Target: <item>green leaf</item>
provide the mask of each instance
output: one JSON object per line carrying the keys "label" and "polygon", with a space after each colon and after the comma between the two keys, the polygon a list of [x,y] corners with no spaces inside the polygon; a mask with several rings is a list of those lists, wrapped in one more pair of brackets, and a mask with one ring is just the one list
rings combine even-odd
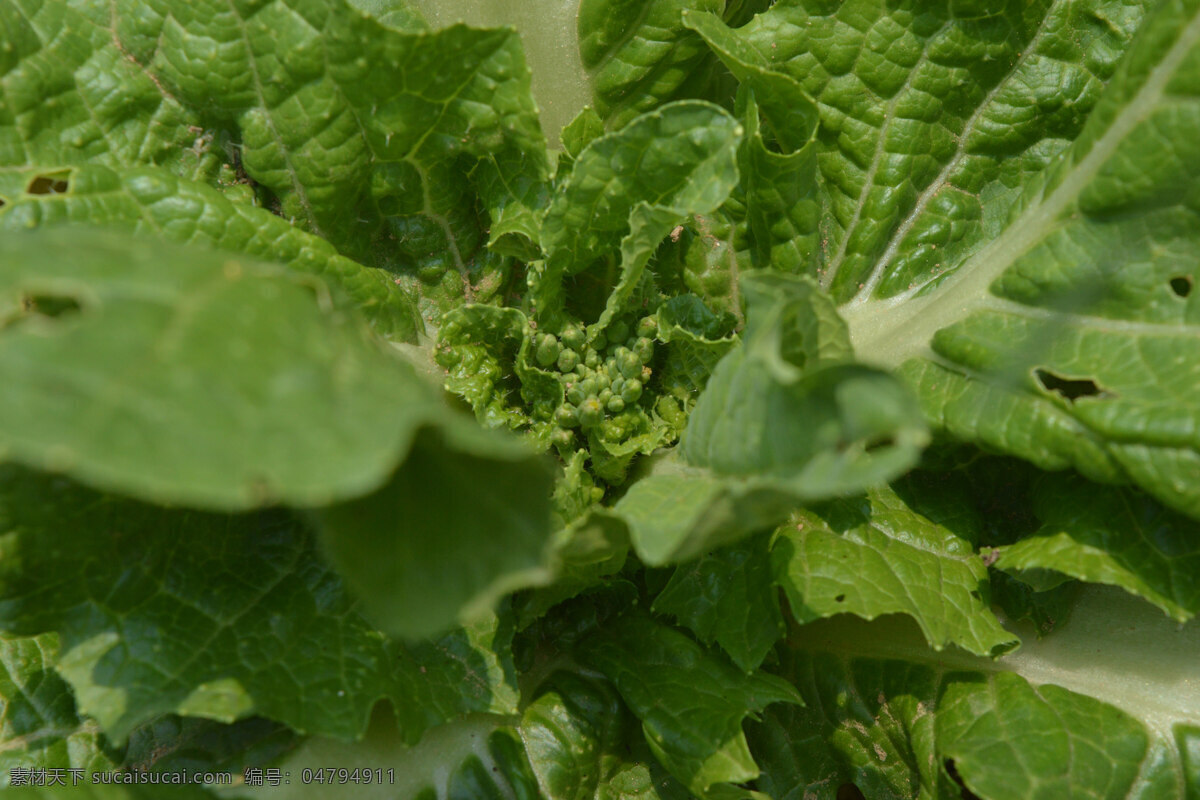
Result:
{"label": "green leaf", "polygon": [[[769,708],[763,723],[748,725],[752,749],[765,769],[759,788],[777,797],[811,794],[820,800],[833,800],[840,785],[850,783],[871,798],[958,798],[964,786],[979,798],[1086,796],[1104,798],[1148,797],[1183,800],[1200,789],[1193,756],[1200,703],[1190,676],[1200,643],[1194,623],[1183,630],[1146,604],[1108,591],[1091,591],[1070,621],[1042,640],[1026,642],[1020,651],[995,661],[955,652],[930,650],[915,627],[896,618],[866,624],[845,616],[808,625],[783,657],[782,672],[802,693],[806,705]],[[1147,647],[1156,653],[1151,667],[1146,660]]]}
{"label": "green leaf", "polygon": [[686,790],[662,770],[651,756],[640,734],[631,727],[631,716],[610,683],[568,672],[558,672],[539,688],[540,696],[524,710],[520,731],[543,798],[551,800],[682,800],[688,796]]}
{"label": "green leaf", "polygon": [[903,386],[884,372],[844,362],[852,355],[844,326],[829,300],[810,279],[773,274],[751,274],[743,279],[748,318],[741,346],[730,351],[717,366],[692,414],[677,457],[662,459],[615,505],[615,511],[629,524],[635,549],[649,565],[685,560],[778,523],[799,503],[855,492],[893,477],[914,464],[927,436],[914,403]]}
{"label": "green leaf", "polygon": [[736,152],[742,133],[740,125],[722,109],[706,102],[680,101],[641,116],[620,131],[594,140],[579,155],[568,177],[556,188],[542,223],[540,242],[546,257],[533,294],[540,316],[555,326],[563,304],[563,278],[594,266],[599,257],[621,248],[621,276],[606,304],[606,317],[594,327],[597,331],[628,301],[657,245],[689,214],[710,212],[722,203],[737,181]]}
{"label": "green leaf", "polygon": [[516,600],[516,610],[521,628],[526,626],[556,604],[577,597],[589,589],[602,585],[606,578],[619,572],[626,563],[629,546],[627,529],[617,518],[602,511],[593,511],[556,532],[552,541],[549,561],[554,580],[548,585],[532,589]]}
{"label": "green leaf", "polygon": [[667,585],[653,602],[652,611],[672,615],[706,644],[719,644],[737,665],[748,673],[758,668],[769,651],[784,632],[784,621],[779,607],[778,592],[773,580],[767,535],[761,535],[708,554],[695,562],[677,567]]}
{"label": "green leaf", "polygon": [[[23,634],[57,631],[62,645],[54,666],[73,688],[81,711],[96,719],[111,738],[122,742],[136,726],[167,712],[228,722],[256,713],[285,723],[295,730],[345,738],[360,736],[376,701],[393,700],[406,736],[415,741],[426,727],[475,711],[515,709],[515,680],[496,655],[508,647],[494,620],[425,644],[393,644],[363,620],[339,579],[321,560],[312,537],[291,515],[277,511],[232,517],[164,509],[102,495],[64,481],[8,466],[0,474],[0,530],[7,538],[8,555],[0,579],[0,626]],[[454,678],[457,669],[468,669],[473,678],[468,684]]]}
{"label": "green leaf", "polygon": [[442,425],[452,446],[540,469],[524,449],[481,436],[472,424],[447,412],[409,366],[383,352],[354,314],[318,280],[272,266],[197,249],[180,249],[85,232],[17,235],[0,240],[0,305],[9,324],[0,332],[0,373],[13,388],[0,401],[0,442],[10,458],[59,471],[149,500],[183,502],[232,511],[280,501],[309,505],[362,494],[380,486],[404,456],[420,425]]}
{"label": "green leaf", "polygon": [[759,268],[772,268],[785,273],[814,273],[818,264],[820,208],[816,137],[819,108],[794,79],[772,69],[768,60],[722,24],[717,15],[683,11],[683,25],[698,32],[742,85],[738,98],[738,113],[747,131],[737,159],[743,179],[738,191],[751,237],[753,264]]}
{"label": "green leaf", "polygon": [[[13,0],[0,5],[0,22],[8,45],[0,59],[5,80],[6,102],[0,113],[0,167],[97,164],[114,168],[158,164],[183,177],[195,180],[214,180],[224,159],[221,147],[213,147],[215,132],[195,109],[190,109],[115,41],[107,6],[97,3],[43,2],[39,0]],[[120,18],[121,5],[110,9]]]}
{"label": "green leaf", "polygon": [[870,491],[865,497],[840,500],[795,513],[790,524],[780,529],[771,551],[777,582],[786,592],[793,615],[802,623],[840,613],[850,613],[868,619],[891,613],[903,613],[914,617],[930,645],[938,651],[950,642],[979,655],[998,655],[1017,646],[1018,639],[1003,629],[989,608],[988,571],[969,541],[912,508],[894,491],[887,487]]}
{"label": "green leaf", "polygon": [[1011,188],[1034,178],[1081,131],[1150,3],[1091,0],[1082,4],[1050,3],[996,7],[984,14],[968,12],[956,2],[915,7],[868,0],[831,4],[800,0],[782,0],[735,32],[744,50],[795,79],[818,104],[823,132],[819,156],[824,214],[819,275],[837,302],[900,295],[952,268],[993,234],[1015,200]]}
{"label": "green leaf", "polygon": [[330,559],[361,598],[371,619],[391,634],[414,637],[440,632],[459,620],[483,617],[499,597],[516,589],[548,580],[543,562],[549,529],[553,472],[520,445],[463,429],[457,453],[449,450],[441,437],[431,432],[419,435],[407,459],[385,487],[370,495],[316,511]]}
{"label": "green leaf", "polygon": [[[513,799],[582,800],[685,800],[690,794],[654,761],[636,725],[610,685],[595,677],[561,670],[548,677],[521,715],[479,714],[431,729],[416,746],[407,748],[386,716],[377,714],[364,741],[352,743],[312,737],[282,763],[281,769],[295,777],[334,764],[349,764],[380,771],[384,781],[354,786],[354,796],[371,799],[448,797],[457,800]],[[294,779],[287,785],[242,788],[238,795],[275,800],[303,800],[328,796],[329,786]]]}
{"label": "green leaf", "polygon": [[[896,367],[921,396],[925,413],[946,435],[1024,458],[1045,469],[1075,468],[1090,480],[1134,483],[1168,505],[1192,516],[1199,515],[1200,440],[1196,438],[1200,377],[1192,286],[1196,281],[1197,199],[1189,177],[1200,169],[1191,123],[1200,108],[1195,76],[1200,40],[1200,6],[1193,2],[1168,2],[1147,18],[1119,71],[1110,66],[1141,17],[1140,9],[1095,1],[1090,12],[1111,21],[1069,40],[1061,31],[1079,29],[1076,6],[1056,5],[1023,27],[1029,35],[994,39],[1022,55],[995,53],[1003,67],[992,80],[968,80],[969,65],[936,117],[945,120],[955,97],[973,97],[966,127],[944,142],[945,159],[932,158],[926,178],[908,178],[912,192],[872,184],[841,217],[851,222],[824,277],[840,300],[859,356],[872,363]],[[942,123],[909,122],[928,79],[949,77],[931,56],[910,70],[912,86],[896,94],[886,133],[878,141],[872,178],[911,175],[910,156],[883,158],[909,141],[938,141],[950,131],[915,139],[917,132]],[[1014,29],[1017,18],[1001,15],[981,22],[950,23],[919,51],[920,37],[910,31],[914,58],[951,33]],[[1029,103],[1032,96],[1037,112],[1016,125],[999,124]],[[1006,178],[1004,164],[1025,164],[1029,170]]]}
{"label": "green leaf", "polygon": [[753,780],[759,772],[741,731],[742,720],[773,703],[799,703],[799,696],[790,684],[765,673],[744,674],[721,657],[713,655],[682,634],[641,615],[629,615],[586,638],[576,649],[579,660],[608,676],[641,723],[651,749],[668,770],[698,796],[724,796],[726,789],[718,785]]}
{"label": "green leaf", "polygon": [[1172,511],[1131,489],[1101,489],[1073,475],[1046,475],[1034,489],[1034,511],[1043,523],[1034,535],[999,549],[995,567],[1008,571],[1041,589],[1049,589],[1068,576],[1091,582],[1116,585],[1151,602],[1180,623],[1192,618],[1200,608],[1200,524]]}
{"label": "green leaf", "polygon": [[598,112],[613,130],[627,123],[638,114],[652,109],[668,101],[685,97],[706,97],[714,78],[713,64],[702,41],[681,25],[681,15],[685,10],[722,11],[724,3],[714,0],[583,0],[579,5],[578,19],[579,49],[583,65],[590,78]]}
{"label": "green leaf", "polygon": [[511,654],[512,626],[506,614],[500,617],[493,615],[470,625],[460,627],[437,638],[396,644],[392,654],[396,660],[399,685],[395,703],[400,729],[407,745],[416,744],[428,729],[475,714],[513,715],[518,711],[517,677]]}
{"label": "green leaf", "polygon": [[52,634],[30,637],[0,636],[0,739],[4,744],[0,760],[0,784],[7,786],[14,780],[13,770],[78,769],[85,773],[113,771],[116,767],[115,757],[95,722],[78,716],[70,687],[53,669],[58,653],[57,637]]}
{"label": "green leaf", "polygon": [[730,313],[717,314],[710,310],[700,298],[690,294],[682,294],[671,298],[660,307],[656,315],[658,339],[666,345],[659,372],[663,395],[656,404],[657,413],[681,435],[688,416],[719,362],[735,345],[737,341],[732,332],[738,320]]}
{"label": "green leaf", "polygon": [[[0,169],[0,197],[8,198],[0,213],[0,229],[18,231],[43,225],[74,223],[128,228],[139,234],[183,243],[207,245],[269,261],[280,261],[301,272],[317,274],[344,290],[381,334],[401,341],[415,341],[423,326],[411,297],[384,270],[365,267],[340,255],[328,241],[300,230],[269,211],[234,201],[211,186],[181,178],[160,167],[113,168],[97,164],[73,166],[65,160],[61,168],[47,167],[43,160],[34,166]],[[27,190],[49,175],[56,176],[61,191],[34,193]]]}
{"label": "green leaf", "polygon": [[[16,38],[13,116],[0,120],[5,139],[0,165],[98,161],[109,166],[163,164],[182,176],[213,175],[220,159],[182,152],[198,140],[205,151],[216,137],[228,142],[248,176],[278,197],[280,214],[355,256],[395,258],[373,251],[373,244],[397,247],[410,261],[465,270],[490,227],[490,243],[503,250],[529,251],[534,214],[549,168],[518,37],[512,30],[474,30],[461,26],[435,32],[393,27],[335,0],[302,3],[280,0],[259,4],[211,2],[186,14],[165,14],[150,0],[123,0],[115,5],[86,0],[71,8],[35,14],[36,2],[27,12],[11,11]],[[19,125],[15,117],[41,101],[46,86],[62,86],[53,103]],[[479,200],[489,220],[481,221],[474,205]]]}
{"label": "green leaf", "polygon": [[591,90],[581,64],[578,48],[577,3],[541,2],[528,3],[484,2],[477,0],[409,0],[438,28],[460,22],[479,27],[514,27],[519,34],[531,73],[532,89],[544,129],[553,147],[558,134],[591,99]]}
{"label": "green leaf", "polygon": [[587,106],[562,130],[562,145],[572,161],[578,157],[583,149],[595,139],[604,134],[603,121],[593,108]]}

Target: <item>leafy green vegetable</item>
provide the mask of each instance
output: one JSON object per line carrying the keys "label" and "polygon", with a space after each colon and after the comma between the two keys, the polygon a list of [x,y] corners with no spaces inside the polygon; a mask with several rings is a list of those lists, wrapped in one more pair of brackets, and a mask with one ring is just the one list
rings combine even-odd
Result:
{"label": "leafy green vegetable", "polygon": [[843,0],[555,0],[551,3],[360,0],[0,0],[0,770],[14,797],[332,797],[601,800],[1092,797],[1186,800],[1200,796],[1200,293],[1200,0]]}

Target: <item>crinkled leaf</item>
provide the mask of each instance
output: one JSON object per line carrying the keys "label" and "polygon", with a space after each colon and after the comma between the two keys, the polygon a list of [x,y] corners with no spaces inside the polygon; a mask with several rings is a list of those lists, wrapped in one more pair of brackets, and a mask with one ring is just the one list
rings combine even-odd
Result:
{"label": "crinkled leaf", "polygon": [[1068,576],[1091,582],[1117,585],[1149,601],[1182,623],[1200,611],[1200,526],[1195,521],[1172,511],[1132,489],[1102,489],[1073,475],[1048,475],[1036,486],[1033,499],[1034,511],[1043,524],[1034,535],[1000,549],[996,567],[1010,572],[1042,589],[1052,588]]}
{"label": "crinkled leaf", "polygon": [[[521,411],[508,380],[517,369],[518,351],[527,346],[531,332],[525,315],[519,309],[475,304],[457,307],[446,314],[439,332],[436,359],[445,370],[444,387],[466,400],[481,423],[489,427],[523,428],[530,424],[529,415]],[[548,388],[544,382],[531,381],[530,390],[543,389],[537,399],[551,408],[561,401],[561,391],[554,380]]]}
{"label": "crinkled leaf", "polygon": [[116,168],[158,164],[185,178],[213,181],[226,158],[200,112],[187,106],[115,42],[108,6],[97,3],[47,2],[43,0],[13,0],[0,5],[0,23],[7,45],[0,58],[6,101],[0,112],[0,168],[95,164]]}
{"label": "crinkled leaf", "polygon": [[[81,711],[95,718],[111,738],[122,742],[133,728],[167,711],[228,722],[252,714],[268,716],[299,731],[348,738],[360,735],[377,700],[393,699],[407,737],[415,740],[426,727],[475,711],[512,710],[515,704],[514,680],[495,654],[507,646],[496,638],[496,620],[419,645],[392,644],[363,620],[341,582],[320,559],[312,536],[291,515],[276,511],[232,517],[164,509],[98,494],[71,483],[9,466],[0,475],[0,528],[9,539],[5,568],[0,574],[0,623],[5,629],[28,634],[57,630],[61,645],[55,668],[72,685]],[[451,679],[460,668],[472,675],[469,682]]]}
{"label": "crinkled leaf", "polygon": [[779,605],[778,592],[773,580],[767,535],[760,535],[708,554],[696,561],[676,567],[670,581],[653,602],[652,610],[657,613],[670,614],[707,644],[719,644],[738,666],[748,673],[758,668],[769,651],[784,632],[784,621]]}
{"label": "crinkled leaf", "polygon": [[575,650],[581,662],[607,675],[641,723],[651,749],[668,770],[698,796],[721,795],[727,790],[718,785],[743,782],[756,778],[759,772],[741,729],[743,719],[774,703],[798,703],[799,697],[794,688],[777,677],[763,673],[745,674],[719,656],[708,652],[686,636],[642,615],[630,615],[607,625],[581,642]]}
{"label": "crinkled leaf", "polygon": [[[207,151],[215,136],[229,141],[247,175],[279,197],[281,214],[353,254],[371,255],[373,240],[398,248],[413,262],[465,269],[490,227],[490,242],[501,249],[528,252],[547,169],[545,145],[529,90],[529,76],[516,33],[510,30],[474,30],[461,26],[435,32],[396,28],[335,0],[302,3],[276,0],[263,4],[209,2],[172,13],[153,0],[123,0],[114,4],[86,1],[71,6],[22,0],[8,13],[17,36],[6,83],[15,102],[0,127],[5,134],[0,163],[22,165],[97,160],[108,165],[164,164],[180,175],[212,174],[222,160],[187,148]],[[490,219],[478,219],[477,199]],[[55,102],[37,107],[50,91]]]}
{"label": "crinkled leaf", "polygon": [[[849,299],[860,282],[864,288],[843,308],[860,358],[896,367],[919,392],[926,415],[948,435],[1025,458],[1046,469],[1075,468],[1088,478],[1105,482],[1132,482],[1179,511],[1196,517],[1200,466],[1196,316],[1198,202],[1191,177],[1200,171],[1200,153],[1192,131],[1200,110],[1196,76],[1200,41],[1200,4],[1167,2],[1146,19],[1121,68],[1099,90],[1141,13],[1140,7],[1097,2],[1084,5],[1057,4],[1022,24],[1027,34],[994,40],[1021,53],[986,63],[975,56],[942,104],[936,123],[913,122],[899,111],[929,100],[923,81],[945,73],[938,59],[926,58],[907,73],[914,85],[895,95],[887,130],[869,163],[890,183],[903,175],[910,192],[873,184],[840,217],[850,223],[824,276],[838,298]],[[946,159],[930,159],[927,178],[913,179],[909,155],[889,156],[918,130],[941,124],[956,97],[978,97],[965,130],[912,141],[945,141]],[[1020,195],[1004,190],[1006,164],[1026,164]],[[1002,13],[969,30],[1014,29],[1018,19]],[[943,36],[968,36],[966,22],[947,24],[929,41],[928,54]],[[1098,15],[1110,25],[1080,26],[1079,13]],[[971,68],[995,71],[992,80],[967,80]],[[1001,125],[1018,110],[1028,119]],[[978,204],[987,198],[988,217],[981,220]],[[1032,94],[1040,113],[1030,113],[1027,99]]]}
{"label": "crinkled leaf", "polygon": [[990,7],[981,14],[975,3],[899,4],[868,0],[831,4],[801,0],[782,0],[735,32],[745,49],[796,80],[818,103],[822,132],[819,157],[824,215],[819,269],[822,281],[840,304],[858,295],[891,297],[957,266],[962,257],[990,237],[1014,200],[1011,188],[1034,177],[1079,134],[1150,3],[1113,0]]}
{"label": "crinkled leaf", "polygon": [[[112,168],[97,163],[73,166],[66,160],[61,170],[38,160],[33,166],[0,169],[0,197],[7,201],[0,211],[0,229],[16,231],[43,225],[70,223],[129,228],[137,233],[178,242],[204,244],[266,260],[279,261],[296,270],[317,274],[344,290],[381,335],[404,341],[414,341],[423,327],[411,297],[384,270],[365,267],[338,254],[329,242],[299,229],[267,210],[233,201],[219,191],[203,183],[187,180],[159,167]],[[28,191],[47,176],[54,176],[59,185],[52,191],[37,193]]]}
{"label": "crinkled leaf", "polygon": [[969,541],[921,514],[891,488],[872,489],[865,497],[838,500],[795,513],[790,524],[780,529],[771,552],[777,581],[787,594],[792,614],[802,623],[840,613],[851,613],[869,620],[891,612],[912,615],[934,650],[951,643],[979,655],[997,655],[1016,646],[1018,639],[1002,628],[990,609],[988,571]]}
{"label": "crinkled leaf", "polygon": [[[914,626],[891,621],[866,624],[842,617],[804,627],[784,656],[782,673],[798,687],[806,706],[777,706],[767,711],[765,722],[748,726],[752,747],[765,771],[758,787],[777,797],[810,795],[819,800],[833,800],[842,784],[851,783],[871,798],[958,798],[965,787],[983,800],[1017,797],[1056,797],[1079,793],[1098,798],[1190,798],[1200,787],[1194,758],[1200,701],[1192,677],[1200,643],[1195,624],[1181,630],[1148,605],[1108,592],[1091,593],[1071,621],[1040,641],[1026,642],[1021,650],[998,661],[928,649]],[[1148,647],[1156,653],[1152,664],[1144,657]]]}
{"label": "crinkled leaf", "polygon": [[698,32],[742,85],[738,98],[738,114],[747,130],[737,159],[743,179],[737,190],[751,238],[753,265],[789,273],[813,273],[818,263],[820,207],[818,179],[817,106],[797,82],[789,76],[771,69],[768,59],[726,28],[715,14],[683,12],[683,25]]}
{"label": "crinkled leaf", "polygon": [[927,437],[915,404],[904,387],[884,372],[844,362],[851,354],[845,328],[829,300],[810,279],[773,274],[753,274],[744,279],[748,319],[741,346],[730,351],[717,366],[693,412],[676,458],[664,458],[615,505],[616,512],[630,525],[631,538],[640,556],[651,565],[686,559],[778,523],[799,503],[858,491],[886,480],[914,464]]}
{"label": "crinkled leaf", "polygon": [[0,785],[7,786],[13,781],[13,770],[78,769],[84,773],[113,771],[116,767],[117,758],[95,722],[79,717],[70,686],[53,670],[58,654],[58,638],[51,633],[32,637],[0,635],[0,740],[5,744],[0,751]]}
{"label": "crinkled leaf", "polygon": [[736,152],[742,129],[728,113],[711,103],[681,100],[641,116],[624,129],[594,140],[580,153],[568,177],[557,187],[542,222],[540,242],[547,259],[536,279],[533,297],[541,316],[554,325],[563,303],[563,277],[591,268],[599,258],[620,248],[621,276],[606,305],[608,317],[620,309],[638,286],[643,269],[660,241],[690,213],[705,213],[719,206],[737,181]]}
{"label": "crinkled leaf", "polygon": [[589,75],[598,113],[615,129],[627,123],[638,114],[652,109],[667,101],[684,97],[705,96],[714,79],[713,61],[700,38],[682,26],[681,15],[685,10],[722,11],[725,4],[717,0],[583,0],[579,3],[578,22],[579,47],[583,65]]}

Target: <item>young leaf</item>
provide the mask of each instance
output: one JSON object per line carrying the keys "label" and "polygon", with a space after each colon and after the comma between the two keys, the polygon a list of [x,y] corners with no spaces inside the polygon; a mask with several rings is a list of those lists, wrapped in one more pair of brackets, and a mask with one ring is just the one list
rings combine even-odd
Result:
{"label": "young leaf", "polygon": [[742,131],[736,121],[720,108],[706,102],[680,101],[644,115],[620,131],[594,140],[579,155],[568,177],[556,189],[542,222],[541,245],[547,258],[532,295],[541,315],[555,328],[563,305],[563,277],[592,268],[600,256],[621,248],[621,276],[605,308],[609,318],[627,302],[656,246],[689,214],[710,212],[722,203],[738,180],[735,158]]}

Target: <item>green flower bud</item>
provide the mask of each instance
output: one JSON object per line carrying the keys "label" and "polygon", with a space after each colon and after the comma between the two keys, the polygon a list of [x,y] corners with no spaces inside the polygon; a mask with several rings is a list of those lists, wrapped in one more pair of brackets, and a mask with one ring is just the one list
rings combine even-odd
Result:
{"label": "green flower bud", "polygon": [[565,347],[577,350],[582,349],[586,341],[585,332],[577,325],[569,325],[562,330],[561,337],[562,341]]}
{"label": "green flower bud", "polygon": [[636,378],[640,377],[643,364],[642,360],[633,352],[626,348],[622,348],[618,351],[617,360],[617,364],[620,374],[627,379]]}
{"label": "green flower bud", "polygon": [[643,386],[640,380],[636,379],[627,379],[624,383],[621,393],[622,399],[627,403],[634,403],[642,396]]}
{"label": "green flower bud", "polygon": [[561,350],[561,346],[556,337],[550,334],[542,334],[537,339],[537,343],[535,353],[535,358],[538,364],[543,367],[548,367],[555,363],[559,356]]}
{"label": "green flower bud", "polygon": [[604,418],[602,404],[595,398],[587,398],[579,405],[578,415],[581,426],[586,429],[594,427],[600,423]]}
{"label": "green flower bud", "polygon": [[642,337],[636,341],[633,351],[643,364],[647,363],[652,359],[654,351],[654,343],[650,338]]}
{"label": "green flower bud", "polygon": [[625,410],[625,402],[620,395],[614,395],[606,402],[606,407],[609,412],[619,413]]}
{"label": "green flower bud", "polygon": [[574,442],[574,435],[572,431],[559,428],[554,430],[551,436],[551,443],[555,446],[561,448],[568,448],[572,446]]}
{"label": "green flower bud", "polygon": [[614,395],[610,388],[602,388],[597,395],[597,398],[601,405],[607,405]]}
{"label": "green flower bud", "polygon": [[571,428],[577,426],[579,423],[576,407],[569,405],[562,405],[554,412],[554,421],[560,428]]}
{"label": "green flower bud", "polygon": [[593,370],[600,366],[601,358],[599,352],[595,350],[588,350],[584,358],[584,364]]}
{"label": "green flower bud", "polygon": [[637,327],[637,333],[639,337],[652,337],[657,333],[658,325],[656,318],[652,316],[647,316],[640,320]]}
{"label": "green flower bud", "polygon": [[609,340],[605,332],[601,331],[592,340],[591,345],[595,350],[600,351],[607,347]]}
{"label": "green flower bud", "polygon": [[569,383],[566,389],[566,397],[568,402],[577,405],[583,401],[588,395],[584,390],[581,381],[575,381]]}
{"label": "green flower bud", "polygon": [[572,349],[564,349],[559,354],[557,358],[557,365],[559,370],[564,373],[573,371],[579,362],[579,357],[577,352]]}

